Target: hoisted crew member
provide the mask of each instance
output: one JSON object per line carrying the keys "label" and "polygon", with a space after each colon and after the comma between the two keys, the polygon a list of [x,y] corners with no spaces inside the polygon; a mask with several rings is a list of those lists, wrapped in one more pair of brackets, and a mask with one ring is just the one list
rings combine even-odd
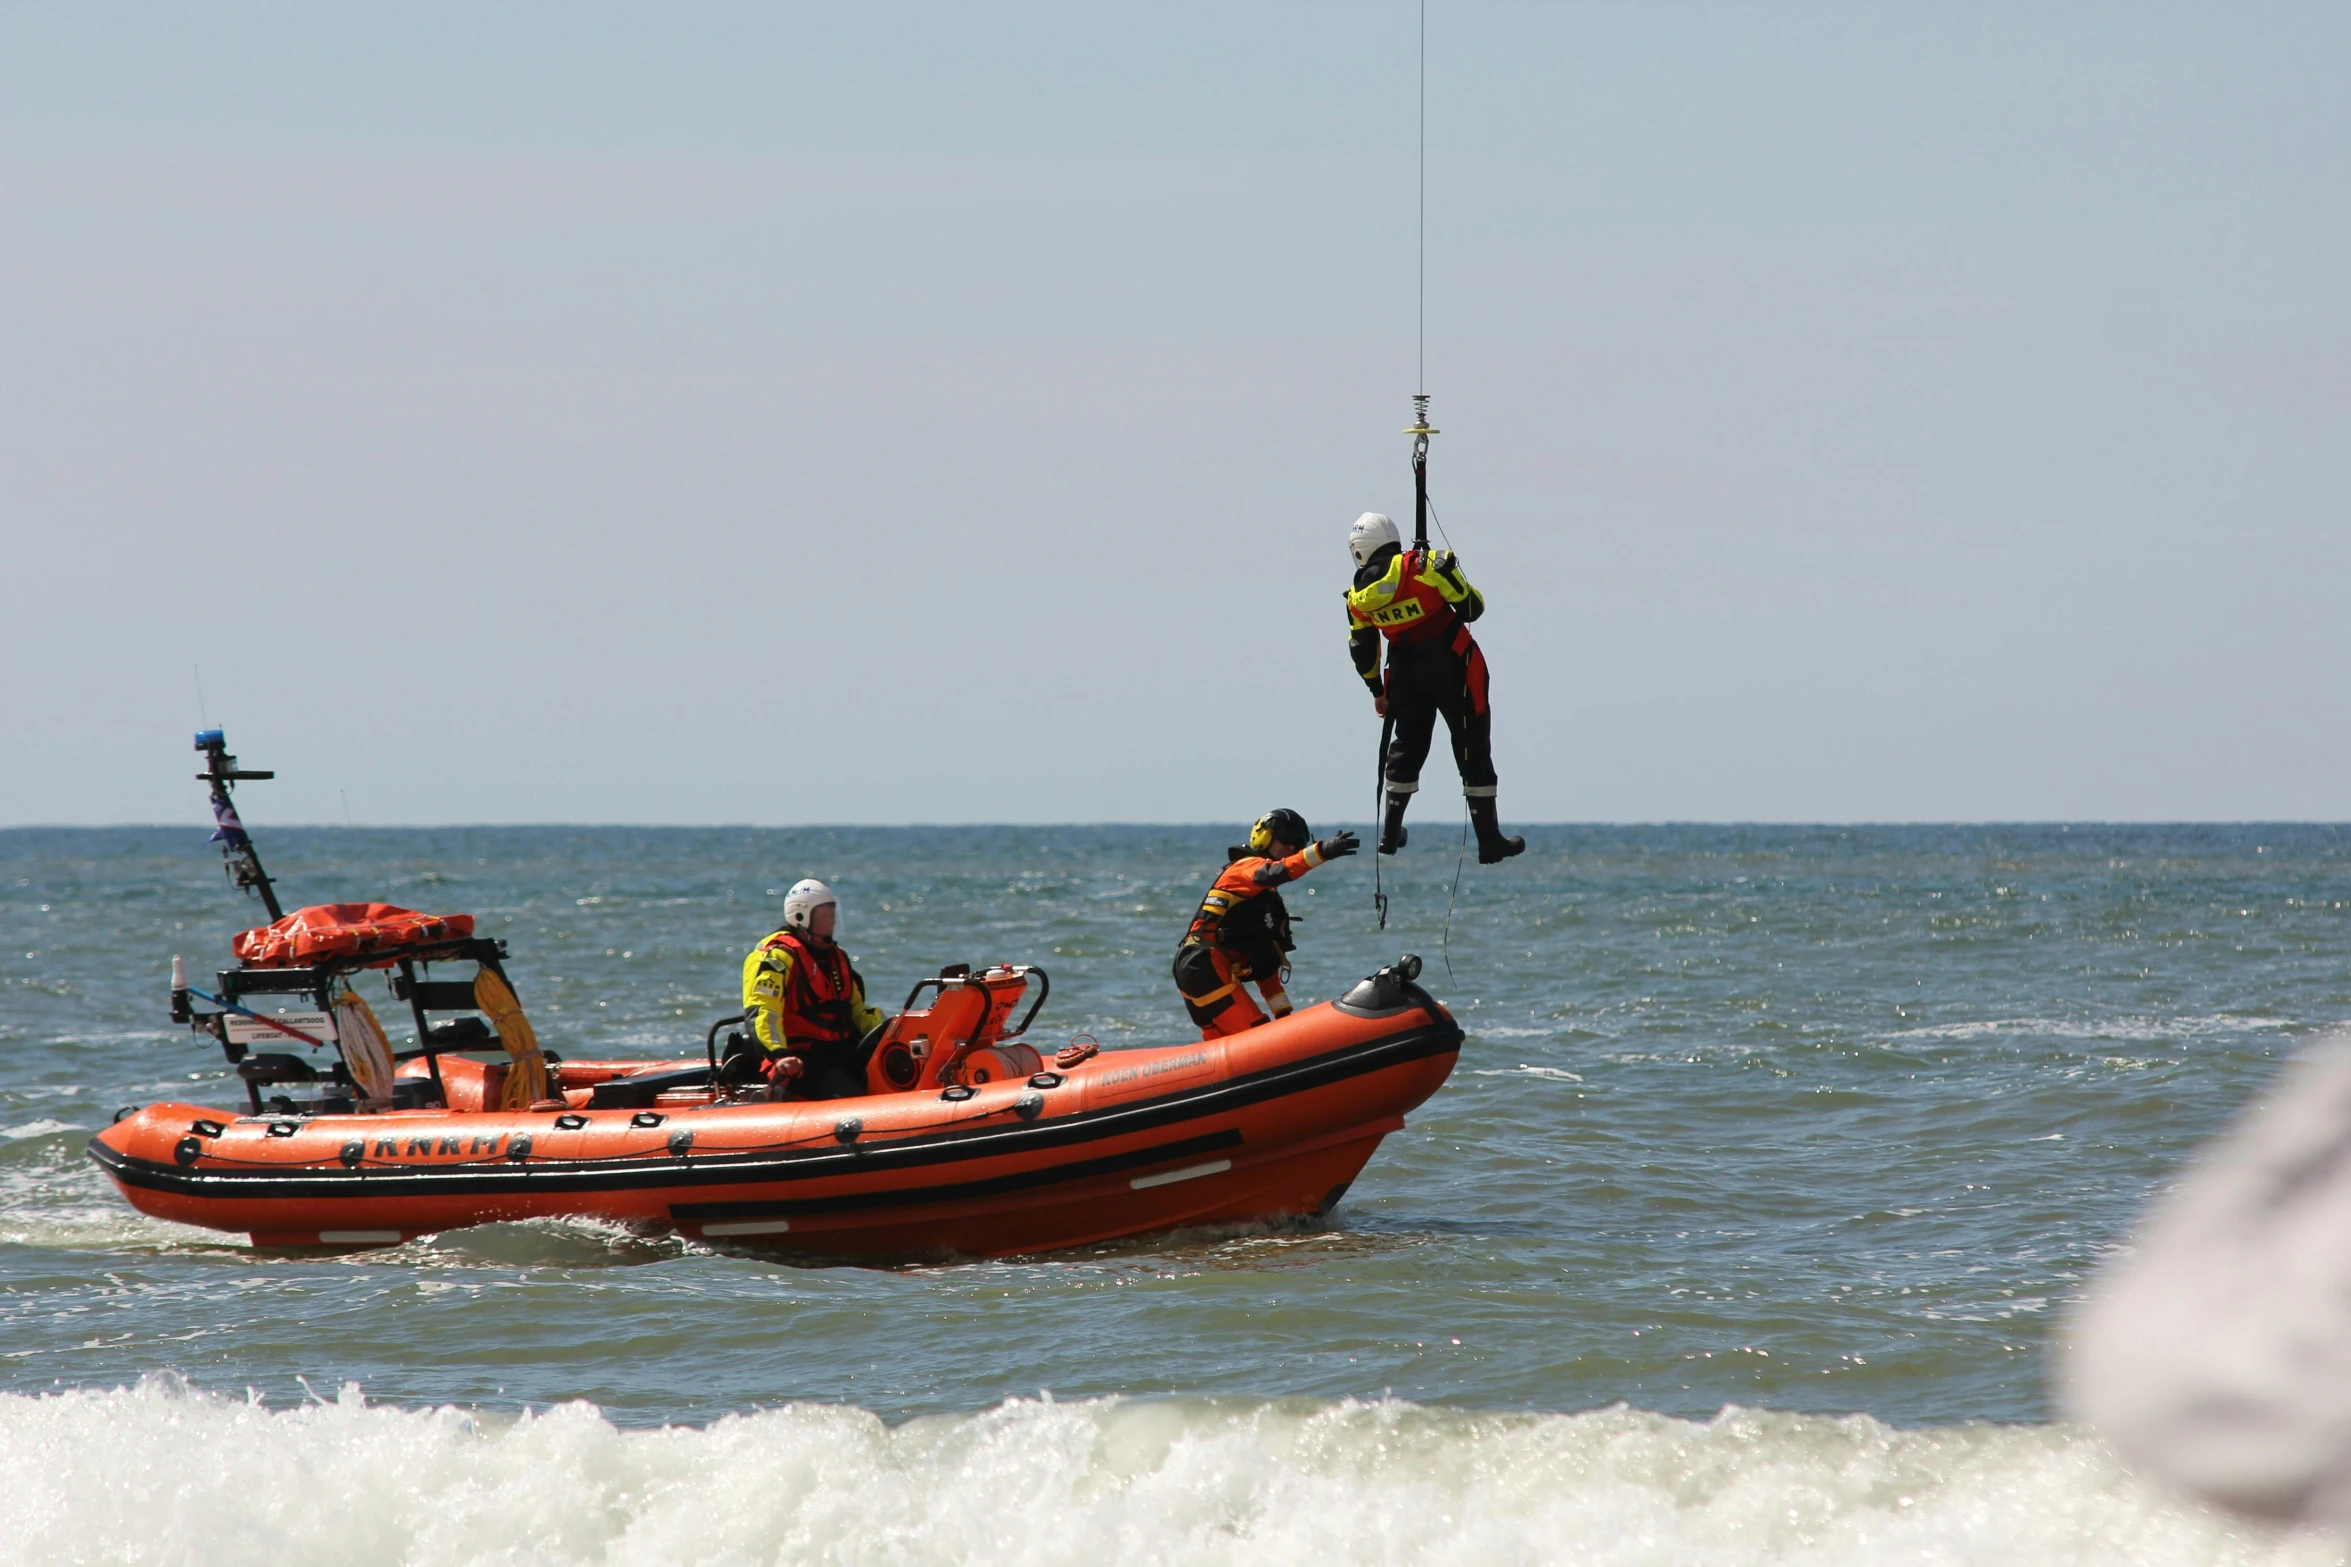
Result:
{"label": "hoisted crew member", "polygon": [[[1492,759],[1487,664],[1468,627],[1484,613],[1484,599],[1466,579],[1452,551],[1405,550],[1393,520],[1367,511],[1351,527],[1349,547],[1357,569],[1346,597],[1353,665],[1370,690],[1378,713],[1394,721],[1384,765],[1386,799],[1377,852],[1394,855],[1407,841],[1404,818],[1429,750],[1437,716],[1446,722],[1483,865],[1523,853],[1524,838],[1501,834],[1496,800],[1497,778]],[[1381,639],[1387,647],[1385,674],[1381,667]]]}
{"label": "hoisted crew member", "polygon": [[1288,913],[1277,889],[1325,861],[1356,854],[1359,842],[1350,830],[1317,842],[1300,813],[1279,808],[1255,822],[1244,846],[1228,850],[1228,864],[1205,895],[1174,957],[1173,976],[1190,1016],[1206,1040],[1237,1033],[1269,1020],[1242,987],[1254,981],[1275,1019],[1292,1011],[1282,981],[1288,968],[1285,954],[1294,949]]}
{"label": "hoisted crew member", "polygon": [[850,1097],[866,1093],[865,1066],[859,1044],[885,1017],[867,1002],[862,980],[837,942],[838,899],[821,881],[804,878],[785,894],[783,926],[758,944],[744,960],[741,999],[757,1042],[766,1054],[760,1068],[769,1080],[770,1098],[793,1097],[819,1099]]}

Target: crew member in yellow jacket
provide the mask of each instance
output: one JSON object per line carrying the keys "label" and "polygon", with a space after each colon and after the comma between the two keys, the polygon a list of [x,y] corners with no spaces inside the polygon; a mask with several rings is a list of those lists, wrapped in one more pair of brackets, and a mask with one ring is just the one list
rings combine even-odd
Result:
{"label": "crew member in yellow jacket", "polygon": [[838,901],[823,882],[807,878],[793,885],[786,894],[783,926],[758,944],[744,960],[742,1002],[758,1044],[763,1048],[771,1098],[829,1099],[855,1096],[866,1092],[863,1040],[885,1017],[867,1001],[863,981],[837,942]]}
{"label": "crew member in yellow jacket", "polygon": [[1524,837],[1504,834],[1499,827],[1496,772],[1492,756],[1488,666],[1469,628],[1484,613],[1485,603],[1450,551],[1405,550],[1395,523],[1383,514],[1366,512],[1350,529],[1350,553],[1358,568],[1346,596],[1352,660],[1380,715],[1393,721],[1393,731],[1384,757],[1385,811],[1377,848],[1382,855],[1399,853],[1408,840],[1404,820],[1440,715],[1447,725],[1482,864],[1494,864],[1525,851]]}

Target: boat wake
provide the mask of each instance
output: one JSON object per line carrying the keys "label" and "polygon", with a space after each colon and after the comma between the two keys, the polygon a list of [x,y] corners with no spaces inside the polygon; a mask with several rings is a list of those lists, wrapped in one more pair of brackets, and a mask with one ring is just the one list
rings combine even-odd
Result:
{"label": "boat wake", "polygon": [[1013,1401],[977,1414],[925,1417],[894,1426],[852,1406],[793,1404],[690,1429],[620,1430],[584,1402],[515,1416],[370,1406],[356,1389],[292,1410],[207,1395],[160,1376],[126,1389],[0,1396],[0,1562],[172,1559],[340,1564],[537,1562],[1206,1563],[1432,1563],[2075,1562],[2313,1564],[2342,1560],[2339,1541],[2262,1532],[2173,1501],[2123,1470],[2097,1441],[2073,1426],[1970,1426],[1904,1430],[1870,1420],[1731,1410],[1702,1423],[1617,1408],[1567,1415],[1476,1414],[1407,1404],[1171,1400]]}

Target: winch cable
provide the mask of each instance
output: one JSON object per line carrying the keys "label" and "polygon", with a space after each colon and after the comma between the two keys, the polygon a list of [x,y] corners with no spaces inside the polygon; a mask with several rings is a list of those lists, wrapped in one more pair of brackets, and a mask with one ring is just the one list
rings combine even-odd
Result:
{"label": "winch cable", "polygon": [[1466,795],[1464,801],[1461,842],[1457,854],[1457,863],[1449,899],[1441,946],[1449,981],[1454,979],[1449,950],[1450,930],[1466,855],[1466,847],[1470,825]]}
{"label": "winch cable", "polygon": [[[1419,0],[1416,249],[1416,385],[1426,388],[1426,129],[1427,0]],[[1431,503],[1428,492],[1427,467],[1430,437],[1440,432],[1428,423],[1430,396],[1423,390],[1413,394],[1415,424],[1404,432],[1413,437],[1412,463],[1415,493],[1414,551],[1426,552],[1429,546],[1429,524],[1434,521],[1448,551],[1453,549],[1449,535]],[[1443,951],[1449,979],[1453,976],[1449,947],[1450,929],[1457,903],[1470,824],[1465,796],[1461,843],[1443,931]],[[1394,728],[1393,716],[1384,714],[1375,784],[1374,832],[1376,836],[1386,806],[1386,759]],[[1379,929],[1385,931],[1389,907],[1378,852],[1374,854],[1375,886],[1374,903]]]}
{"label": "winch cable", "polygon": [[[1420,0],[1419,24],[1417,180],[1416,385],[1425,387],[1426,167],[1425,153],[1427,0]],[[1384,712],[1375,770],[1375,808],[1373,814],[1375,889],[1374,904],[1380,930],[1385,931],[1389,906],[1376,842],[1385,820],[1387,755],[1394,732],[1394,715]],[[1426,489],[1427,422],[1427,395],[1415,394],[1415,441],[1413,461],[1416,496],[1416,548],[1425,549],[1428,511]]]}
{"label": "winch cable", "polygon": [[1383,857],[1377,842],[1384,820],[1386,784],[1386,758],[1393,734],[1394,720],[1392,715],[1384,713],[1378,753],[1375,759],[1375,809],[1372,817],[1375,852],[1373,858],[1375,874],[1375,907],[1380,931],[1386,929],[1389,901],[1383,887],[1381,861]]}

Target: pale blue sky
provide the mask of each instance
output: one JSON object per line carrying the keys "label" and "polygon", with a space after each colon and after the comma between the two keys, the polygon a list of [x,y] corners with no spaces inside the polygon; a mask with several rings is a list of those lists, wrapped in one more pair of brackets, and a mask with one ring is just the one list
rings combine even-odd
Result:
{"label": "pale blue sky", "polygon": [[[1238,820],[1277,802],[1361,816],[1378,729],[1342,651],[1343,533],[1357,510],[1410,508],[1403,438],[1413,378],[1413,6],[1221,7],[11,7],[0,18],[0,707],[19,765],[0,770],[0,824],[194,819],[195,678],[247,761],[285,774],[248,806],[264,819],[446,821]],[[2351,359],[2351,9],[2328,7],[1482,6],[1432,7],[1428,363],[1439,509],[1488,599],[1505,814],[1537,819],[2346,818]]]}

